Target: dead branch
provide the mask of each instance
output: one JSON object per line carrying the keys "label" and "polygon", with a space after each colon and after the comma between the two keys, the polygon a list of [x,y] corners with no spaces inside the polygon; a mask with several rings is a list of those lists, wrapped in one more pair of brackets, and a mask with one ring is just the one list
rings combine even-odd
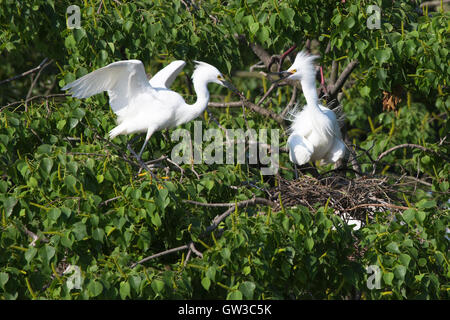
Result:
{"label": "dead branch", "polygon": [[65,97],[70,95],[71,94],[63,93],[57,93],[59,94],[42,95],[30,97],[30,98],[23,100],[12,102],[4,106],[0,107],[0,112],[9,107],[22,104],[25,104],[33,100],[39,99],[43,99],[47,100],[51,98],[58,97]]}
{"label": "dead branch", "polygon": [[396,205],[385,203],[382,204],[378,203],[366,203],[368,204],[363,204],[357,205],[351,208],[347,209],[347,211],[352,211],[359,208],[368,207],[385,207],[403,210],[411,209],[409,207]]}
{"label": "dead branch", "polygon": [[53,60],[50,60],[50,61],[46,63],[40,68],[38,72],[34,78],[32,83],[30,87],[26,96],[26,99],[29,99],[31,95],[33,89],[36,84],[38,79],[39,79],[41,72],[48,66],[53,63]]}
{"label": "dead branch", "polygon": [[[264,198],[255,197],[255,198],[248,200],[241,201],[236,203],[203,203],[190,200],[183,200],[183,202],[208,207],[228,207],[230,208],[220,215],[216,216],[211,223],[199,237],[203,237],[207,235],[217,228],[219,224],[235,210],[236,206],[239,208],[250,205],[256,205],[258,204],[274,206],[275,204],[274,202]],[[133,268],[138,265],[155,258],[175,252],[182,250],[189,249],[184,265],[186,265],[190,257],[192,252],[201,258],[203,257],[202,253],[197,250],[194,245],[193,241],[190,241],[188,244],[178,247],[166,250],[162,252],[152,255],[132,264],[129,268]]]}
{"label": "dead branch", "polygon": [[141,264],[152,259],[166,255],[177,251],[189,249],[189,245],[191,244],[187,244],[182,246],[166,250],[150,256],[143,259],[137,262],[133,263],[130,267],[130,268],[134,268],[135,267],[139,264]]}
{"label": "dead branch", "polygon": [[41,69],[48,60],[48,58],[44,58],[40,64],[36,67],[20,74],[12,77],[11,78],[0,81],[0,85],[4,83],[10,82],[35,72]]}
{"label": "dead branch", "polygon": [[441,5],[441,1],[443,3],[450,3],[450,0],[436,0],[434,1],[426,1],[420,4],[421,9],[422,8],[426,6],[430,7],[436,7]]}
{"label": "dead branch", "polygon": [[398,149],[403,148],[416,148],[426,152],[432,153],[444,158],[450,162],[450,158],[431,149],[415,144],[402,144],[393,147],[385,151],[379,155],[377,159],[373,162],[373,167],[372,174],[375,174],[377,165],[380,160],[390,153]]}
{"label": "dead branch", "polygon": [[355,60],[350,62],[340,75],[339,77],[333,85],[333,86],[329,91],[329,100],[331,100],[336,99],[337,95],[344,85],[351,73],[359,63],[358,60]]}

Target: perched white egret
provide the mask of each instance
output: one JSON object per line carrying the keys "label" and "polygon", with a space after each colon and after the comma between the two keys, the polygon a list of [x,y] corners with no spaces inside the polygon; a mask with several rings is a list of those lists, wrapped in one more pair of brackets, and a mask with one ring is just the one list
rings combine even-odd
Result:
{"label": "perched white egret", "polygon": [[287,142],[289,150],[289,156],[291,161],[298,165],[302,165],[310,161],[316,161],[320,160],[320,164],[334,163],[345,156],[346,151],[346,147],[342,140],[341,131],[334,112],[326,107],[319,104],[315,81],[315,73],[314,60],[319,57],[310,55],[301,50],[297,55],[293,64],[288,70],[280,73],[284,79],[299,80],[306,100],[306,104],[301,111],[294,111],[292,124],[290,128],[290,135]]}
{"label": "perched white egret", "polygon": [[154,132],[164,129],[174,127],[190,121],[202,114],[206,107],[209,99],[208,83],[216,83],[234,90],[233,86],[226,80],[218,69],[211,65],[204,62],[195,61],[196,67],[192,76],[193,86],[197,96],[197,101],[191,105],[187,104],[180,94],[168,89],[186,63],[180,60],[173,62],[160,71],[149,81],[146,75],[143,63],[138,60],[125,60],[112,63],[104,67],[94,71],[64,86],[61,90],[70,90],[73,97],[86,98],[102,92],[107,91],[112,109],[117,115],[117,126],[110,131],[109,135],[111,139],[119,135],[146,132],[145,140],[138,157],[139,161],[148,141]]}

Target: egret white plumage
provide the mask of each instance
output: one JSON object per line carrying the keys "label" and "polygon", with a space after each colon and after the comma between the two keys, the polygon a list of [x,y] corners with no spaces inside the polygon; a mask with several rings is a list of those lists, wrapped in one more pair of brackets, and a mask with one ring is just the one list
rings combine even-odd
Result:
{"label": "egret white plumage", "polygon": [[197,96],[197,101],[191,105],[187,104],[180,94],[168,89],[182,69],[186,63],[182,60],[174,61],[156,74],[148,81],[143,64],[140,60],[125,60],[112,63],[104,67],[94,71],[64,86],[61,90],[70,90],[73,97],[86,98],[107,90],[112,110],[117,114],[117,126],[110,131],[109,135],[111,139],[119,135],[146,132],[145,140],[138,157],[139,161],[148,141],[154,132],[164,129],[172,128],[192,120],[202,114],[206,107],[209,99],[208,83],[216,83],[234,90],[233,86],[226,80],[218,69],[211,65],[204,62],[195,61],[196,67],[192,76],[193,86]]}
{"label": "egret white plumage", "polygon": [[318,56],[310,55],[301,50],[297,55],[293,64],[288,70],[280,73],[284,79],[297,80],[301,82],[302,89],[306,100],[306,104],[301,111],[296,111],[293,116],[293,120],[290,130],[290,135],[287,142],[290,160],[298,165],[302,165],[310,161],[316,161],[320,160],[320,164],[334,163],[345,156],[346,151],[346,147],[342,140],[341,131],[334,112],[323,105],[319,104],[315,81],[315,74],[314,61]]}

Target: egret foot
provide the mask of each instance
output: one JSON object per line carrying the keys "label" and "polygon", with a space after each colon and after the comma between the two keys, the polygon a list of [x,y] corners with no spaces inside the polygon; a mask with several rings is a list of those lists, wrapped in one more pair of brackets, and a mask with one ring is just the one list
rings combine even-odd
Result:
{"label": "egret foot", "polygon": [[157,182],[158,180],[158,179],[148,167],[142,159],[141,157],[143,150],[142,148],[141,151],[138,156],[136,153],[131,146],[131,145],[139,136],[138,134],[137,136],[130,140],[127,144],[127,148],[130,152],[137,160],[142,168],[146,170]]}

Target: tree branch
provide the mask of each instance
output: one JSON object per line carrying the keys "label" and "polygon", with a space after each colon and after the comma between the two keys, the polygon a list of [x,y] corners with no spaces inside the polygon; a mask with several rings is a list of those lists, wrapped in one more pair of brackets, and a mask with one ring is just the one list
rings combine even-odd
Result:
{"label": "tree branch", "polygon": [[0,81],[0,85],[17,79],[23,77],[27,75],[35,72],[41,69],[48,60],[48,58],[44,58],[40,64],[36,67],[13,77]]}
{"label": "tree branch", "polygon": [[450,162],[450,158],[431,149],[415,144],[402,144],[393,147],[387,150],[380,154],[373,164],[373,169],[372,174],[375,174],[377,165],[380,160],[387,155],[392,152],[398,149],[403,148],[416,148],[421,150],[427,152],[433,153],[444,158]]}
{"label": "tree branch", "polygon": [[335,99],[337,95],[344,85],[351,73],[359,63],[358,60],[355,60],[350,62],[333,85],[333,86],[329,92],[330,100],[331,100]]}

